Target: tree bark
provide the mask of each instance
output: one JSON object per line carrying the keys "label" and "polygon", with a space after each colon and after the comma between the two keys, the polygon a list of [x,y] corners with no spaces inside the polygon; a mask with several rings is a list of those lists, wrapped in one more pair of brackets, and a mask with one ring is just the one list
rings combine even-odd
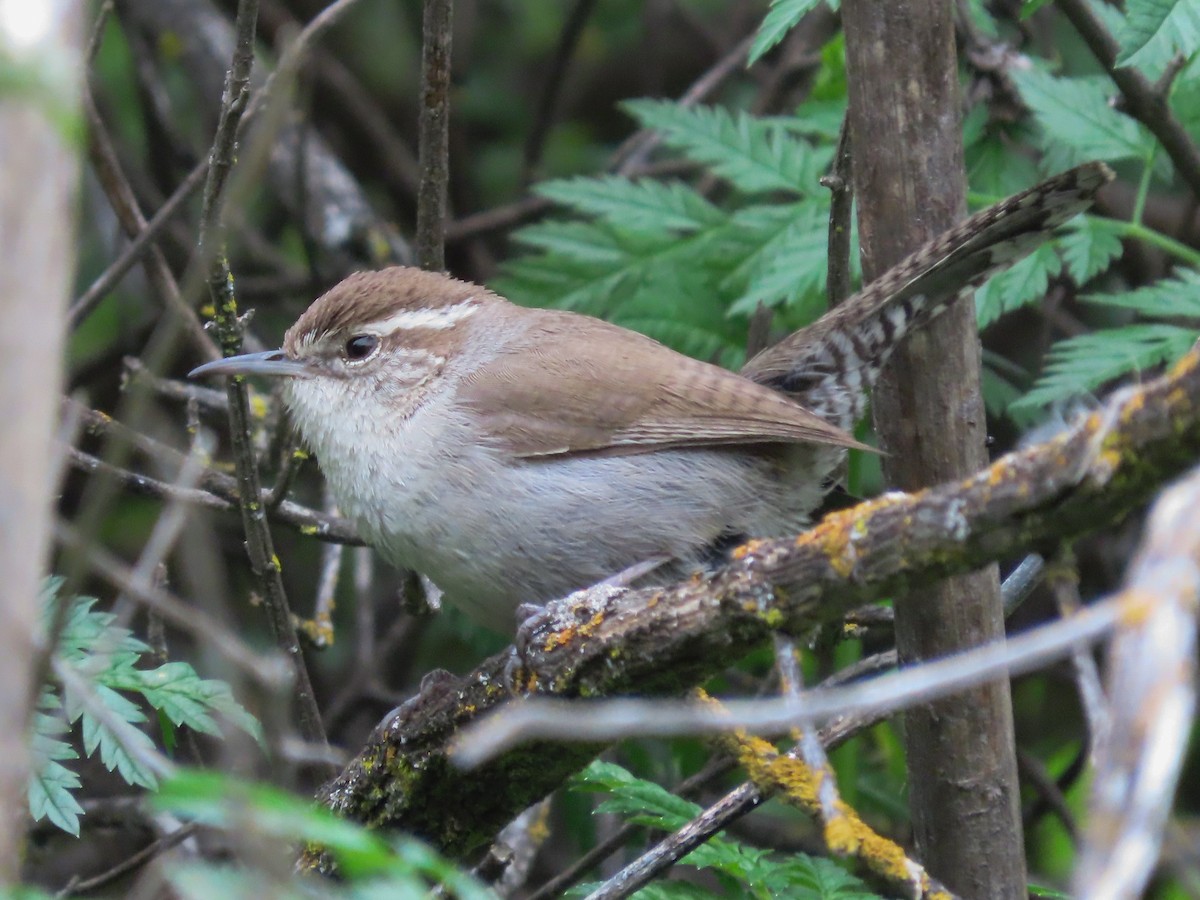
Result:
{"label": "tree bark", "polygon": [[[915,0],[888,3],[848,0],[843,5],[849,87],[854,181],[865,279],[872,279],[961,217],[966,209],[953,5],[945,0]],[[997,682],[907,714],[905,721],[911,808],[918,856],[951,889],[967,897],[1025,897],[1025,875],[1009,685]],[[890,484],[907,490],[964,476],[985,464],[985,418],[979,386],[980,357],[973,304],[961,301],[927,328],[913,335],[885,371],[874,396],[875,424],[885,451],[884,470]],[[939,657],[963,647],[1004,639],[1004,626],[996,567],[990,567],[931,586],[922,596],[896,597],[897,644],[903,662]]]}
{"label": "tree bark", "polygon": [[0,32],[7,66],[24,66],[33,83],[25,92],[9,87],[0,101],[0,244],[0,571],[5,579],[1,599],[5,626],[0,631],[0,798],[0,885],[19,882],[21,849],[27,806],[29,705],[37,695],[33,675],[40,583],[45,571],[55,459],[54,437],[62,382],[62,353],[65,313],[74,270],[74,208],[78,169],[77,128],[78,124],[81,6],[68,0],[47,0],[42,33]]}

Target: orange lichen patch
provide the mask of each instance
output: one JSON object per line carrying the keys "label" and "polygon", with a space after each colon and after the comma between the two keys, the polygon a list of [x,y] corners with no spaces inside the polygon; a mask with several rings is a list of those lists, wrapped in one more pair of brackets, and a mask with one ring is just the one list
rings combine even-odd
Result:
{"label": "orange lichen patch", "polygon": [[865,519],[882,504],[883,497],[847,511],[835,513],[826,517],[819,526],[798,536],[795,543],[796,548],[814,545],[825,555],[835,572],[843,578],[849,577],[856,561],[853,542],[865,534]]}
{"label": "orange lichen patch", "polygon": [[758,551],[767,542],[759,539],[751,539],[733,549],[730,556],[737,561]]}
{"label": "orange lichen patch", "polygon": [[[990,466],[986,471],[986,482],[988,486],[993,488],[1003,483],[1012,477],[1014,467],[1007,457]],[[973,479],[969,479],[963,483],[964,488],[969,488],[973,487]]]}
{"label": "orange lichen patch", "polygon": [[1168,393],[1167,398],[1168,405],[1172,407],[1185,407],[1189,405],[1190,401],[1190,396],[1188,392],[1181,387],[1175,387]]}
{"label": "orange lichen patch", "polygon": [[594,633],[604,619],[603,612],[596,612],[589,621],[580,625],[569,626],[560,630],[551,633],[547,638],[543,646],[544,652],[549,652],[571,643],[578,638],[586,637]]}

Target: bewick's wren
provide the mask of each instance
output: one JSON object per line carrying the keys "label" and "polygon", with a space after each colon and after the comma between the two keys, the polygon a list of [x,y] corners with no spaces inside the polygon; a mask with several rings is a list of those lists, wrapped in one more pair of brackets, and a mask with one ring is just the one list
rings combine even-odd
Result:
{"label": "bewick's wren", "polygon": [[814,324],[751,359],[739,375],[683,356],[641,335],[583,315],[515,306],[483,287],[405,267],[352,275],[313,303],[287,332],[282,350],[234,357],[199,367],[191,374],[256,374],[285,376],[285,401],[304,439],[315,451],[341,511],[355,521],[363,537],[393,563],[424,573],[470,616],[496,629],[509,630],[518,604],[545,602],[649,561],[669,560],[662,577],[675,577],[725,541],[797,531],[820,501],[845,448],[858,445],[847,432],[864,411],[865,393],[900,337],[1042,241],[1047,231],[1082,210],[1112,173],[1095,163],[1071,170],[970,218],[926,246]]}

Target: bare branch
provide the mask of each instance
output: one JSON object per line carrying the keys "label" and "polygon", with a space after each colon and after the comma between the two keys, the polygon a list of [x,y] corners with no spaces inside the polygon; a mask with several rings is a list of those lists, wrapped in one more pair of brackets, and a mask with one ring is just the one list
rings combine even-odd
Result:
{"label": "bare branch", "polygon": [[1196,469],[1159,498],[1147,523],[1144,541],[1126,577],[1121,627],[1110,648],[1107,681],[1113,719],[1108,739],[1097,745],[1090,818],[1075,875],[1075,894],[1080,897],[1133,898],[1141,896],[1157,860],[1193,723],[1196,700],[1197,615],[1200,611],[1200,469]]}
{"label": "bare branch", "polygon": [[418,141],[418,156],[421,174],[417,207],[416,251],[418,266],[434,271],[445,271],[445,235],[449,173],[449,102],[453,0],[424,0],[423,8],[421,96]]}
{"label": "bare branch", "polygon": [[[324,729],[298,639],[262,503],[258,499],[262,493],[252,439],[249,400],[244,379],[238,378],[228,381],[229,417],[238,480],[240,503],[248,557],[264,598],[264,607],[276,643],[293,667],[295,698],[300,732],[307,742],[323,746],[327,744]],[[242,350],[242,330],[226,250],[222,209],[225,184],[232,168],[240,123],[248,101],[250,73],[254,62],[254,41],[258,0],[239,0],[236,28],[237,38],[223,96],[219,120],[210,155],[209,176],[205,186],[200,236],[200,256],[207,261],[209,291],[213,301],[215,329],[224,354],[233,356]]]}

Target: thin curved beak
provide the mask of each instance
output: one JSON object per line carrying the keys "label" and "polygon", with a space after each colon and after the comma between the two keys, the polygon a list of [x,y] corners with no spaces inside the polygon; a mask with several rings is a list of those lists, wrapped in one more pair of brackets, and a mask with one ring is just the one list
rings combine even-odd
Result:
{"label": "thin curved beak", "polygon": [[270,350],[256,353],[243,354],[218,360],[199,366],[191,371],[187,377],[194,378],[205,375],[266,375],[292,377],[308,375],[307,366],[301,361],[288,358],[282,350]]}

